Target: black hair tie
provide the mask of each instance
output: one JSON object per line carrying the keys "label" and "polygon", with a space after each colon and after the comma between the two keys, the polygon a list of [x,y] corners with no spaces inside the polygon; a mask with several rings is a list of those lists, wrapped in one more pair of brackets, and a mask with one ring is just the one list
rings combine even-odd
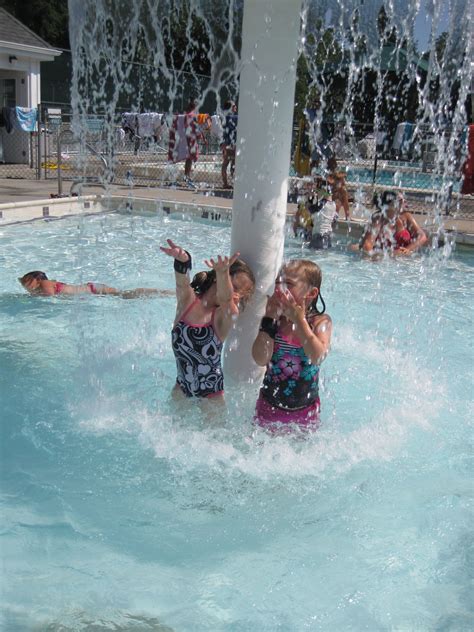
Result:
{"label": "black hair tie", "polygon": [[189,256],[188,260],[184,262],[174,259],[174,269],[177,273],[181,274],[185,274],[190,270],[192,269],[192,260],[191,256],[189,252],[185,250],[184,252]]}
{"label": "black hair tie", "polygon": [[326,307],[325,302],[321,294],[322,293],[318,293],[318,297],[317,298],[321,300],[322,304],[322,311],[318,313],[320,314],[320,315],[325,313]]}
{"label": "black hair tie", "polygon": [[270,317],[263,317],[260,324],[259,331],[266,333],[270,338],[275,339],[278,328],[277,320],[273,319]]}

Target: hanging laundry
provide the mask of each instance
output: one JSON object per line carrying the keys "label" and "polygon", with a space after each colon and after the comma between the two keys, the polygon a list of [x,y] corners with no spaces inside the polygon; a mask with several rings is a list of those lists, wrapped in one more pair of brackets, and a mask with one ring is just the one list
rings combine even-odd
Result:
{"label": "hanging laundry", "polygon": [[192,111],[186,114],[175,115],[170,129],[169,138],[168,157],[169,161],[176,163],[188,159],[194,161],[198,160],[198,141],[197,143],[198,131],[196,117]]}
{"label": "hanging laundry", "polygon": [[155,136],[154,121],[155,113],[142,113],[137,115],[138,125],[138,135],[143,138],[150,138]]}
{"label": "hanging laundry", "polygon": [[16,106],[15,110],[16,116],[16,128],[28,132],[33,132],[37,130],[37,120],[38,112],[37,108],[30,108]]}
{"label": "hanging laundry", "polygon": [[396,130],[394,138],[392,145],[392,149],[398,152],[402,153],[406,153],[409,151],[411,138],[415,127],[413,123],[406,122],[398,123]]}
{"label": "hanging laundry", "polygon": [[211,118],[211,135],[215,137],[220,140],[222,138],[223,132],[222,122],[220,116],[218,115],[212,115]]}
{"label": "hanging laundry", "polygon": [[138,126],[137,113],[125,112],[122,116],[122,127],[124,131],[129,133],[133,136],[138,134]]}
{"label": "hanging laundry", "polygon": [[16,128],[17,124],[17,120],[15,107],[3,107],[2,112],[3,123],[7,133],[11,133]]}
{"label": "hanging laundry", "polygon": [[474,125],[468,125],[467,138],[467,158],[462,167],[463,181],[461,191],[462,194],[474,194]]}

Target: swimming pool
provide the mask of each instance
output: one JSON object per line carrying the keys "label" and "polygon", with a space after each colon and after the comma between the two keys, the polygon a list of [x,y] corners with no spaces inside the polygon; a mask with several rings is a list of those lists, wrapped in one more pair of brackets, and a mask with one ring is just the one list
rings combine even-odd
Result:
{"label": "swimming pool", "polygon": [[[425,190],[440,190],[443,183],[442,177],[438,175],[430,173],[425,173],[419,170],[398,168],[390,169],[378,168],[376,174],[375,181],[373,175],[373,169],[350,167],[347,170],[347,181],[353,184],[375,184],[380,186],[401,188],[404,189],[411,188]],[[452,190],[459,193],[460,187],[460,181],[456,181],[452,183]]]}
{"label": "swimming pool", "polygon": [[257,388],[249,386],[227,391],[228,412],[216,415],[192,403],[178,407],[168,396],[176,374],[168,338],[175,306],[172,298],[126,301],[111,297],[35,298],[23,294],[15,278],[30,269],[44,269],[51,277],[74,282],[94,280],[124,288],[138,286],[173,288],[172,265],[157,247],[169,236],[192,252],[197,270],[198,262],[229,247],[228,225],[195,223],[166,216],[110,215],[13,226],[1,230],[0,312],[2,417],[3,623],[5,630],[210,630],[214,631],[389,630],[472,630],[472,515],[470,511],[472,412],[472,254],[452,255],[442,249],[423,258],[372,263],[347,254],[342,247],[328,253],[310,254],[289,238],[285,256],[313,256],[323,268],[323,295],[335,324],[333,348],[322,369],[322,428],[311,437],[270,437],[250,426]]}

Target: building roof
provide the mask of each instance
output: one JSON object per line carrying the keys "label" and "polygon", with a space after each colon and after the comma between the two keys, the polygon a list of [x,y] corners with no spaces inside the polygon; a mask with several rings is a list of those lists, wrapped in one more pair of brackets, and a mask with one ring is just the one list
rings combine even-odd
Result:
{"label": "building roof", "polygon": [[14,17],[4,9],[0,7],[0,43],[18,44],[20,45],[51,50],[56,50],[40,37]]}

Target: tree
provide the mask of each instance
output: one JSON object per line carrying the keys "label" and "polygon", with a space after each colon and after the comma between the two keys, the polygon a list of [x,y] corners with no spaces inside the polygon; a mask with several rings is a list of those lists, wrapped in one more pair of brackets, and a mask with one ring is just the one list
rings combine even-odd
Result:
{"label": "tree", "polygon": [[3,8],[53,47],[64,48],[69,49],[68,6],[66,0],[27,0],[19,2],[16,0],[0,0],[0,7]]}

